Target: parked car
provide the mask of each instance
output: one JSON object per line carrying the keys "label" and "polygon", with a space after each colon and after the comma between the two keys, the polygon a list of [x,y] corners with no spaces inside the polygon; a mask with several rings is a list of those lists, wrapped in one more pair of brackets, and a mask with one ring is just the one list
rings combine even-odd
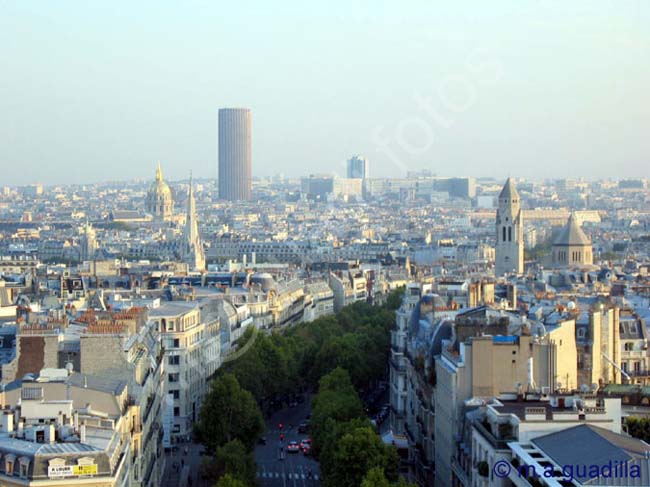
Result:
{"label": "parked car", "polygon": [[309,422],[306,421],[301,423],[300,424],[298,427],[298,433],[307,433],[309,430]]}

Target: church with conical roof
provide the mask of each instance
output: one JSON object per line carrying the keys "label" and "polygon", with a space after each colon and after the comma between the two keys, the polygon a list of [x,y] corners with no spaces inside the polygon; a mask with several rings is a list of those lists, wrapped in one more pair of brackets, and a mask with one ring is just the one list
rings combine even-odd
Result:
{"label": "church with conical roof", "polygon": [[171,190],[168,184],[164,181],[160,162],[158,162],[155,179],[148,191],[145,201],[145,210],[149,213],[157,220],[161,220],[166,221],[171,219],[173,215],[173,208],[174,204]]}
{"label": "church with conical roof", "polygon": [[593,264],[593,253],[591,240],[582,229],[574,213],[572,213],[566,225],[554,240],[552,248],[553,267],[560,267],[589,266]]}

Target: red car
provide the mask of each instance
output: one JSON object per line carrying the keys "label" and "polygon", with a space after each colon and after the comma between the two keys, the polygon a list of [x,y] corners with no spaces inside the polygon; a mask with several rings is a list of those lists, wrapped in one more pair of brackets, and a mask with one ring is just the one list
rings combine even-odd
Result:
{"label": "red car", "polygon": [[300,448],[302,449],[303,454],[308,456],[311,455],[311,442],[312,444],[311,438],[307,438],[309,439],[303,439],[300,444]]}

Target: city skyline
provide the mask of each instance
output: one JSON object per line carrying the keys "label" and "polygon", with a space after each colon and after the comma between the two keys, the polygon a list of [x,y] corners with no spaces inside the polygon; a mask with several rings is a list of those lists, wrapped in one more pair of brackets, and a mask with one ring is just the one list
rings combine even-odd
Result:
{"label": "city skyline", "polygon": [[[172,6],[120,8],[120,3],[93,12],[72,2],[55,5],[3,4],[0,41],[13,48],[5,52],[5,75],[0,83],[3,93],[0,158],[3,167],[21,167],[5,174],[5,184],[17,185],[35,182],[35,173],[44,184],[74,183],[149,177],[151,161],[164,160],[170,180],[182,178],[190,168],[198,178],[213,176],[217,160],[217,109],[223,106],[248,106],[256,115],[256,133],[253,150],[257,175],[334,172],[345,175],[345,160],[357,152],[372,160],[373,177],[402,177],[407,170],[427,169],[435,173],[456,176],[537,177],[647,177],[648,142],[642,132],[648,121],[645,87],[650,79],[650,69],[645,61],[650,44],[646,29],[650,6],[641,2],[520,5],[502,0],[489,8],[418,4],[408,6],[335,4],[310,11],[288,2],[271,13],[265,5],[231,6],[222,17],[218,8],[204,3],[187,10]],[[265,43],[246,36],[244,26],[262,33]]]}

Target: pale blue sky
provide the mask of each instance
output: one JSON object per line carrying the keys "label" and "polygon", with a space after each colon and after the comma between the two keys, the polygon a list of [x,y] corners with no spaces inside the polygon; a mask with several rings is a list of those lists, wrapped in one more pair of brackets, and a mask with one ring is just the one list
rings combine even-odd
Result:
{"label": "pale blue sky", "polygon": [[159,158],[168,179],[185,178],[190,168],[199,177],[217,176],[217,108],[242,105],[253,109],[253,175],[299,175],[317,172],[343,172],[343,160],[358,152],[369,157],[373,176],[403,176],[406,170],[427,168],[441,175],[548,177],[650,177],[650,2],[641,0],[563,1],[332,1],[319,3],[298,1],[112,2],[0,0],[0,184],[85,182],[152,177]]}

